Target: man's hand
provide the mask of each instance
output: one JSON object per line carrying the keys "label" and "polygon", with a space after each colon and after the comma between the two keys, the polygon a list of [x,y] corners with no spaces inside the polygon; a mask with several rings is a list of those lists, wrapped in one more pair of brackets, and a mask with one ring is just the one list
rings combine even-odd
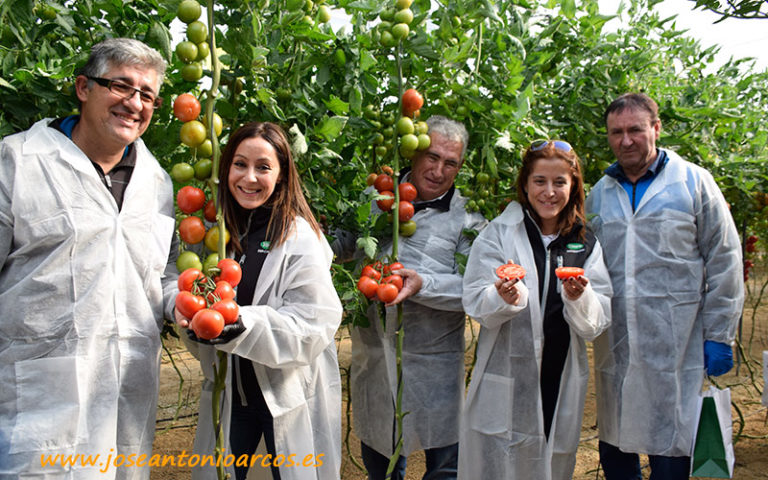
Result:
{"label": "man's hand", "polygon": [[704,344],[704,360],[708,375],[713,376],[720,376],[730,371],[733,366],[733,352],[731,346],[724,343],[706,340]]}
{"label": "man's hand", "polygon": [[395,298],[391,303],[386,304],[386,306],[391,306],[400,303],[409,297],[419,292],[422,286],[422,279],[418,273],[415,270],[402,268],[391,272],[394,274],[400,275],[403,279],[403,287]]}

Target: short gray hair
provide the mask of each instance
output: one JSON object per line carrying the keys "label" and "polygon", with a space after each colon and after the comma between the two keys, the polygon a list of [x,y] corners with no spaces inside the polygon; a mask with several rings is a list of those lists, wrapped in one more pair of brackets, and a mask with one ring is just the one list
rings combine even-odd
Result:
{"label": "short gray hair", "polygon": [[83,76],[96,77],[102,77],[111,67],[126,65],[143,67],[155,70],[158,76],[158,90],[163,81],[167,65],[165,61],[157,51],[137,40],[128,38],[111,38],[103,41],[93,46],[87,62],[80,72]]}
{"label": "short gray hair", "polygon": [[436,133],[452,141],[460,141],[462,144],[461,161],[463,162],[468,145],[469,135],[464,125],[460,122],[453,120],[441,115],[432,115],[426,122],[429,128],[429,133]]}

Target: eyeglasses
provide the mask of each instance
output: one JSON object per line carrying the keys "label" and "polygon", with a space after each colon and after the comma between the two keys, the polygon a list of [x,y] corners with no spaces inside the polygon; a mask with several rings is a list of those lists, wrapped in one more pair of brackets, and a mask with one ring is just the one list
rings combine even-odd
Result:
{"label": "eyeglasses", "polygon": [[567,142],[562,140],[538,140],[533,142],[529,148],[531,152],[539,151],[547,147],[550,143],[554,145],[555,148],[564,152],[570,152],[572,149],[571,145]]}
{"label": "eyeglasses", "polygon": [[131,100],[135,94],[138,93],[141,101],[146,107],[150,107],[157,110],[162,105],[163,97],[157,97],[151,94],[116,80],[97,77],[86,76],[86,78],[95,82],[99,85],[108,89],[113,93],[125,99]]}

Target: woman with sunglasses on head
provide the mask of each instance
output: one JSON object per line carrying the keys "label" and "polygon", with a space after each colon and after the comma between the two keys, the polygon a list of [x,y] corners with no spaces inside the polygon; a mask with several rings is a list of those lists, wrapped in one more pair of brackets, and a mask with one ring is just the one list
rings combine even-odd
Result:
{"label": "woman with sunglasses on head", "polygon": [[[232,460],[225,464],[235,480],[245,480],[249,467],[259,469],[271,467],[272,479],[339,479],[341,457],[341,386],[334,335],[341,321],[342,308],[330,275],[332,252],[306,201],[285,133],[276,124],[256,122],[244,125],[232,134],[222,154],[219,172],[221,183],[218,198],[232,239],[229,248],[242,267],[242,279],[237,288],[236,300],[240,308],[241,328],[225,333],[211,345],[187,342],[190,351],[200,360],[205,375],[194,452],[203,456],[213,454],[215,438],[211,418],[213,366],[217,362],[217,351],[228,353],[228,372],[221,413],[226,444],[225,456]],[[215,479],[213,467],[193,469],[192,479]],[[268,455],[260,458],[252,456],[263,437]],[[176,321],[185,328],[189,320],[176,311]]]}
{"label": "woman with sunglasses on head", "polygon": [[[609,326],[611,286],[599,243],[585,225],[583,179],[578,157],[566,141],[535,141],[525,152],[517,184],[518,202],[513,202],[475,239],[466,267],[463,283],[463,303],[466,313],[482,324],[477,349],[477,358],[464,408],[459,450],[459,478],[563,480],[573,476],[589,372],[585,340],[591,341]],[[526,271],[524,278],[499,278],[496,268],[507,262],[520,264]],[[556,268],[561,267],[583,267],[583,273],[561,281],[556,275]]]}

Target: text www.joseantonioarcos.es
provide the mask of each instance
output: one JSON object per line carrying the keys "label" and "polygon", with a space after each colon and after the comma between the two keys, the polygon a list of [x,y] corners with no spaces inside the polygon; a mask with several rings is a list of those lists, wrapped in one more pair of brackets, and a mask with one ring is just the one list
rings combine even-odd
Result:
{"label": "text www.joseantonioarcos.es", "polygon": [[326,454],[308,454],[298,459],[296,454],[283,455],[257,454],[236,456],[232,454],[220,455],[209,455],[189,454],[185,451],[175,455],[161,454],[148,455],[144,454],[115,455],[112,449],[105,459],[101,454],[88,455],[84,454],[41,454],[41,467],[97,467],[102,474],[112,468],[155,467],[173,467],[224,466],[253,467],[260,466],[266,468],[273,466],[278,467],[298,467],[315,468],[323,465],[322,457]]}

